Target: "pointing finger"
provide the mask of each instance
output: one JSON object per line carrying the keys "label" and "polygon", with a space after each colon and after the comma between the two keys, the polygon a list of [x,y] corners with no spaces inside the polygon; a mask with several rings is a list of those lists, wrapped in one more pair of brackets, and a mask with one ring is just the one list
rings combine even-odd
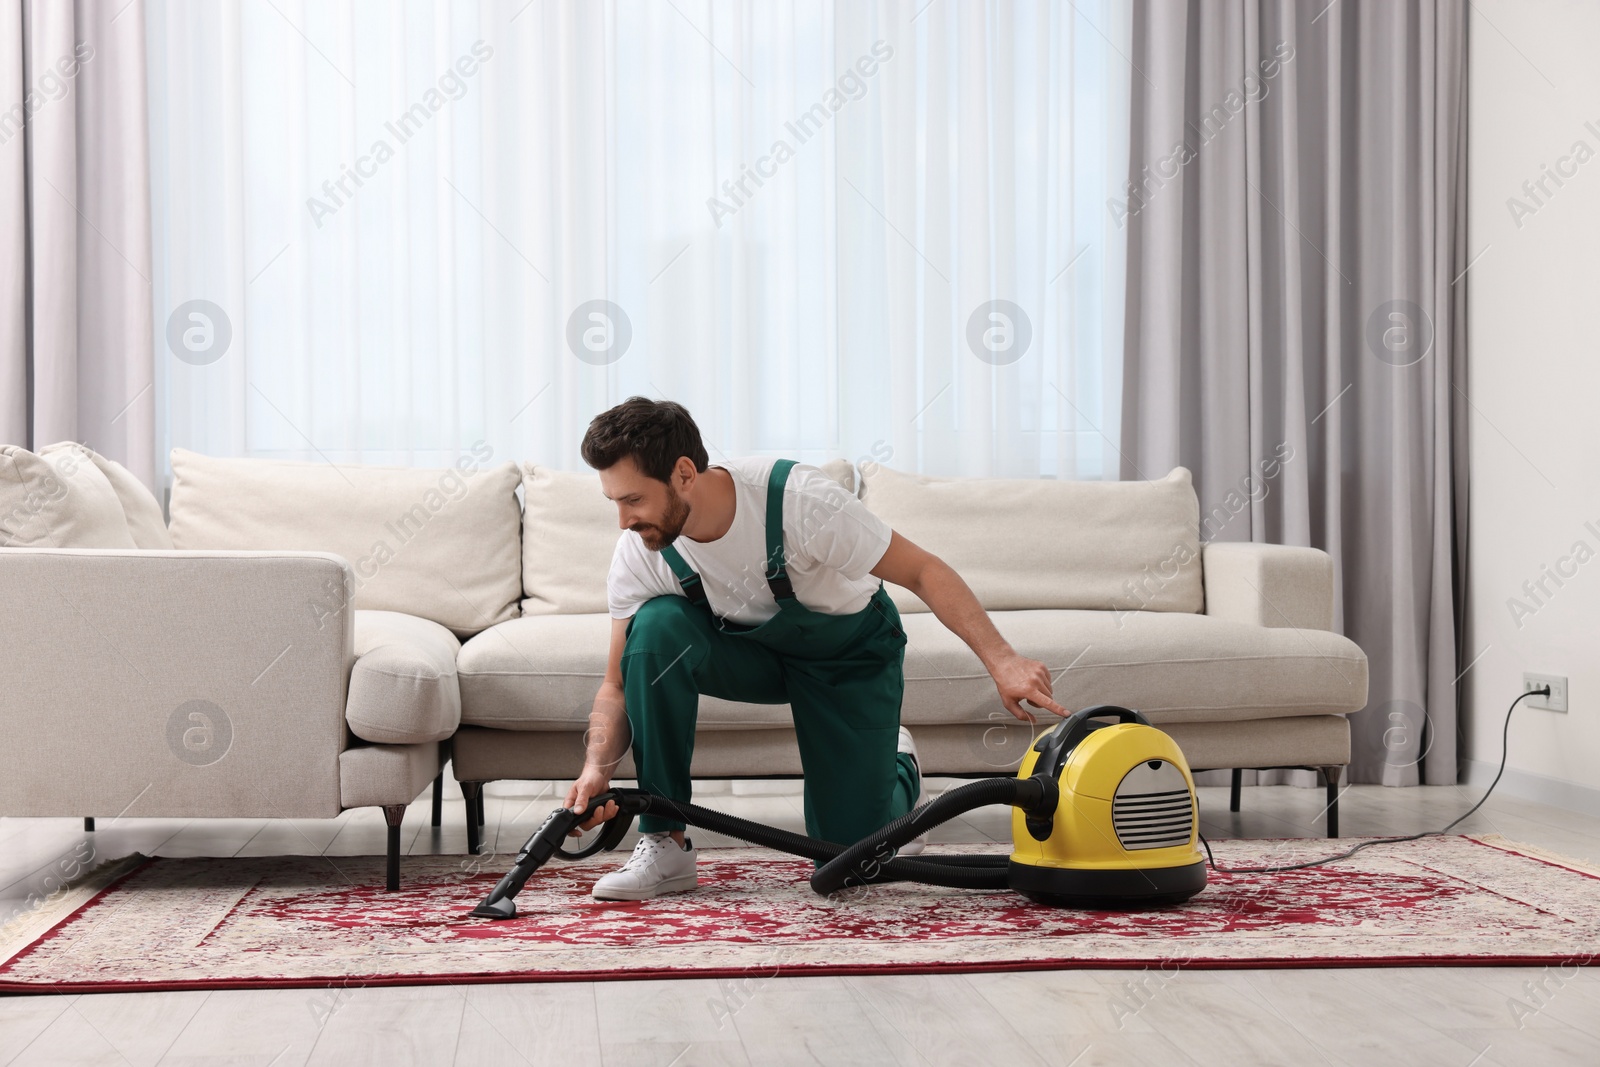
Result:
{"label": "pointing finger", "polygon": [[1049,710],[1059,716],[1068,714],[1064,708],[1052,699],[1048,689],[1039,689],[1027,695],[1025,699],[1035,706]]}

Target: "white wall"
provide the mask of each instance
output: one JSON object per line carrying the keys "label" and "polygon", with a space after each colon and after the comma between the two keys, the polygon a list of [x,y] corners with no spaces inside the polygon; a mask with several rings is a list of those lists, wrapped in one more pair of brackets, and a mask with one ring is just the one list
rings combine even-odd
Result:
{"label": "white wall", "polygon": [[[1469,391],[1476,411],[1471,414],[1470,622],[1466,660],[1488,648],[1463,680],[1469,709],[1465,755],[1474,761],[1499,761],[1501,721],[1525,670],[1567,675],[1571,686],[1570,714],[1519,708],[1511,731],[1508,779],[1540,775],[1600,790],[1600,67],[1593,54],[1600,37],[1600,3],[1575,0],[1476,0],[1469,33],[1469,244],[1477,262],[1467,273]],[[1542,577],[1582,541],[1593,555],[1558,586],[1547,577],[1536,602],[1521,587]],[[1524,191],[1560,164],[1571,176]],[[1520,599],[1533,613],[1514,620],[1508,599]],[[1511,197],[1532,210],[1513,219]],[[1585,163],[1572,157],[1580,141]]]}

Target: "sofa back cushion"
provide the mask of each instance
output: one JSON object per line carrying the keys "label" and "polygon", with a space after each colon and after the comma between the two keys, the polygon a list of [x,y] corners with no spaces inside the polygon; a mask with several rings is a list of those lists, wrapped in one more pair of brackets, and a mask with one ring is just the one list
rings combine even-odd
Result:
{"label": "sofa back cushion", "polygon": [[356,608],[402,612],[432,620],[464,637],[516,616],[520,586],[520,518],[515,492],[519,474],[514,462],[482,467],[476,450],[452,468],[433,469],[212,457],[173,448],[170,532],[177,549],[331,551],[349,560],[354,570],[353,590],[330,590],[325,602],[308,606],[314,614],[337,612],[351,599]]}
{"label": "sofa back cushion", "polygon": [[[522,472],[524,492],[523,533],[523,615],[588,614],[608,612],[606,580],[620,531],[616,505],[604,496],[597,472],[569,472],[525,462]],[[854,468],[847,460],[830,460],[819,468],[854,494],[855,490]]]}
{"label": "sofa back cushion", "polygon": [[619,532],[617,506],[604,496],[598,475],[591,472],[570,472],[528,462],[521,465],[524,496],[522,547],[522,615],[606,613],[607,609],[606,581]]}
{"label": "sofa back cushion", "polygon": [[137,547],[115,489],[82,446],[64,441],[37,454],[15,445],[0,446],[0,547],[133,549]]}
{"label": "sofa back cushion", "polygon": [[103,474],[113,490],[121,506],[128,530],[136,548],[170,550],[174,547],[160,505],[149,488],[121,464],[107,458],[77,442],[60,442],[41,449],[39,454],[48,457],[61,450],[71,450],[90,462]]}
{"label": "sofa back cushion", "polygon": [[[1198,504],[1188,470],[1179,467],[1157,482],[1062,481],[1045,479],[933,478],[869,464],[863,470],[863,502],[900,534],[948,563],[969,584],[985,610],[1078,609],[1200,612],[1203,602],[1198,536]],[[886,586],[900,611],[928,611],[927,605],[906,590],[893,584]]]}

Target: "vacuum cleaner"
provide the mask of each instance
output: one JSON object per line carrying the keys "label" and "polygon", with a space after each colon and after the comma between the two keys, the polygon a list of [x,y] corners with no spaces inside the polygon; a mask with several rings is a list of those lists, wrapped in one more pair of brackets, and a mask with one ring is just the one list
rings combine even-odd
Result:
{"label": "vacuum cleaner", "polygon": [[[850,846],[824,841],[634,789],[614,789],[591,798],[583,811],[558,807],[522,846],[512,868],[470,914],[499,921],[516,917],[515,895],[552,856],[573,862],[618,847],[636,815],[655,814],[812,860],[819,865],[809,880],[813,890],[823,896],[851,886],[903,881],[958,888],[1015,891],[1042,905],[1087,908],[1146,908],[1183,903],[1207,885],[1206,860],[1198,849],[1198,811],[1191,773],[1178,746],[1136,710],[1103,704],[1076,712],[1037,739],[1026,754],[1016,776],[981,780],[953,789]],[[995,804],[1012,806],[1013,851],[1008,854],[900,857],[897,850],[916,837],[964,812]],[[619,809],[588,845],[574,852],[563,848],[570,831],[611,800]]]}

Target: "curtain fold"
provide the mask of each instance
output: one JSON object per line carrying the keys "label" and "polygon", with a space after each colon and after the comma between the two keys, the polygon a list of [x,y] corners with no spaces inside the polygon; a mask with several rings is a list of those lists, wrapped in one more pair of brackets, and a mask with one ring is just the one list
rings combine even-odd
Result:
{"label": "curtain fold", "polygon": [[0,6],[0,233],[7,235],[0,256],[0,440],[33,448],[62,440],[77,440],[121,463],[152,488],[156,486],[150,219],[143,0],[8,0]]}
{"label": "curtain fold", "polygon": [[197,8],[150,0],[151,92],[158,316],[198,298],[231,328],[230,349],[158,361],[162,442],[214,454],[404,464],[447,463],[478,438],[499,456],[582,470],[577,447],[589,418],[632,393],[678,399],[697,416],[713,456],[781,453],[814,462],[839,455],[948,475],[1116,477],[1123,233],[1098,209],[1126,173],[1127,10],[1120,2],[961,4],[692,0],[616,3],[439,0],[426,5],[224,0]]}
{"label": "curtain fold", "polygon": [[1371,663],[1369,707],[1352,716],[1351,782],[1454,783],[1456,774],[1459,577],[1465,548],[1464,356],[1466,7],[1446,0],[1351,0],[1333,5],[1273,0],[1145,1],[1134,6],[1133,47],[1132,114],[1129,183],[1107,209],[1125,219],[1129,239],[1122,428],[1125,478],[1183,463],[1193,470],[1201,503],[1203,540],[1249,540],[1319,546],[1335,558],[1338,623]]}

